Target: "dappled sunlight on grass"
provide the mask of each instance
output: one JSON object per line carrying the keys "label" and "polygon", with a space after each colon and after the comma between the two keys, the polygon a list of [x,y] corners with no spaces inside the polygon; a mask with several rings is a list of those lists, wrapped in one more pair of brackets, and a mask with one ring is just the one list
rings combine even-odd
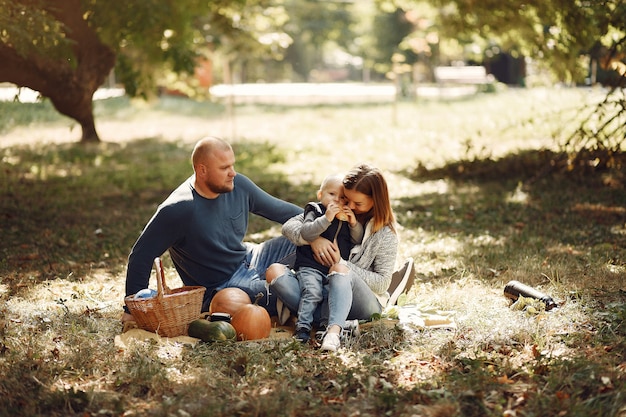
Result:
{"label": "dappled sunlight on grass", "polygon": [[623,265],[619,265],[607,264],[606,267],[609,273],[610,273],[615,275],[615,280],[616,282],[626,276],[626,269]]}
{"label": "dappled sunlight on grass", "polygon": [[454,330],[431,329],[419,330],[407,336],[411,342],[407,348],[397,353],[391,362],[398,372],[398,382],[409,387],[416,384],[435,384],[446,379],[449,371],[461,366],[460,372],[471,372],[471,364],[476,361],[485,364],[494,384],[524,384],[541,368],[555,359],[570,360],[580,357],[579,341],[590,340],[594,333],[590,318],[596,313],[588,310],[588,305],[576,299],[562,298],[563,294],[554,294],[560,301],[560,307],[548,312],[540,311],[536,314],[510,309],[510,301],[503,294],[501,289],[495,290],[481,282],[468,276],[453,280],[447,279],[416,283],[410,293],[409,298],[455,312],[454,318],[458,328]]}
{"label": "dappled sunlight on grass", "polygon": [[[0,372],[7,377],[0,382],[0,406],[30,415],[144,415],[344,415],[457,416],[467,400],[483,404],[486,415],[607,415],[620,409],[618,391],[624,388],[624,285],[626,274],[625,199],[620,175],[615,174],[610,184],[590,173],[578,177],[540,169],[555,156],[539,148],[555,145],[551,133],[560,119],[557,103],[573,104],[581,92],[514,91],[492,97],[478,96],[466,102],[399,103],[394,123],[391,106],[241,107],[232,115],[184,100],[140,107],[118,101],[101,109],[100,130],[109,142],[93,147],[75,146],[63,119],[34,126],[11,126],[2,132],[0,223],[4,235],[0,247]],[[189,157],[194,141],[208,133],[232,138],[238,159],[236,167],[269,192],[301,206],[311,199],[325,174],[349,169],[354,163],[368,161],[384,170],[399,224],[399,261],[412,256],[416,266],[416,281],[403,301],[452,313],[456,329],[399,327],[390,319],[363,324],[361,336],[346,341],[338,354],[325,353],[290,340],[223,344],[167,345],[147,340],[122,349],[112,342],[120,334],[126,263],[130,247],[157,206],[191,171]],[[519,280],[551,295],[560,308],[537,312],[512,310],[502,290],[509,280]],[[280,234],[280,226],[252,216],[247,240],[258,242]],[[173,289],[182,285],[166,253],[163,258],[168,285]],[[12,146],[27,137],[29,145]]]}
{"label": "dappled sunlight on grass", "polygon": [[137,354],[147,354],[146,349],[149,349],[149,355],[162,362],[164,366],[164,376],[169,381],[176,384],[193,384],[199,376],[200,370],[186,372],[185,367],[181,362],[188,353],[191,344],[162,339],[157,336],[152,339],[145,339],[147,340],[128,338],[122,346],[116,344],[118,348],[118,357],[128,359]]}
{"label": "dappled sunlight on grass", "polygon": [[405,230],[401,232],[401,242],[412,242],[411,245],[401,249],[402,259],[410,256],[414,258],[419,265],[418,274],[428,276],[439,276],[443,271],[461,268],[463,264],[463,243],[456,237],[434,232],[430,233],[419,229],[417,230]]}
{"label": "dappled sunlight on grass", "polygon": [[124,287],[124,282],[121,276],[113,276],[105,270],[96,270],[79,280],[71,277],[44,282],[30,286],[28,290],[24,291],[18,296],[14,296],[6,301],[8,313],[15,317],[19,316],[25,319],[42,318],[53,312],[56,317],[63,313],[88,314],[96,313],[101,314],[114,314],[118,317],[121,310]]}

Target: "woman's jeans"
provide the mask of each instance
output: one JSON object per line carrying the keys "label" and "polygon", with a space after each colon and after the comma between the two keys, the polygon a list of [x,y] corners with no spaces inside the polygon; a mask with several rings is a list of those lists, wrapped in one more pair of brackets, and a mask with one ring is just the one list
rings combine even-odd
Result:
{"label": "woman's jeans", "polygon": [[[347,320],[369,320],[373,314],[382,312],[382,307],[374,294],[364,281],[351,272],[347,274],[333,273],[328,276],[328,283],[326,287],[326,293],[324,297],[327,302],[318,307],[315,316],[320,318],[319,325],[338,325],[344,329]],[[270,285],[271,292],[277,295],[292,312],[297,313],[300,301],[300,287],[294,272],[286,268],[284,274],[276,278]],[[327,304],[328,311],[327,315],[322,312],[324,304]],[[327,324],[325,321],[324,316],[328,317]]]}

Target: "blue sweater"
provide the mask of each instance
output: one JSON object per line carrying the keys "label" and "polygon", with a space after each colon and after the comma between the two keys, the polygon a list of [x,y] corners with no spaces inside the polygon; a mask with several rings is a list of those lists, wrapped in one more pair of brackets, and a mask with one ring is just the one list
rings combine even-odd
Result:
{"label": "blue sweater", "polygon": [[212,199],[203,198],[193,189],[194,176],[190,177],[177,188],[159,207],[144,229],[133,247],[129,257],[126,282],[126,295],[133,294],[147,287],[155,258],[161,256],[168,248],[172,260],[184,284],[191,286],[198,285],[213,288],[228,280],[245,258],[247,250],[243,240],[247,232],[249,213],[253,213],[281,224],[293,216],[302,213],[302,208],[274,197],[265,192],[244,175],[238,173],[234,180],[234,190]]}

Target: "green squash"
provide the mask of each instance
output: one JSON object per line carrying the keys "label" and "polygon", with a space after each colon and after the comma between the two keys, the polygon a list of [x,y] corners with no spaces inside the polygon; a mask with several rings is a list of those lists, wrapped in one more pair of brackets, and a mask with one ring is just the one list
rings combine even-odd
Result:
{"label": "green squash", "polygon": [[198,338],[204,342],[227,341],[236,341],[236,332],[233,326],[229,322],[221,321],[211,322],[205,319],[198,319],[190,322],[188,329],[188,335],[191,337]]}

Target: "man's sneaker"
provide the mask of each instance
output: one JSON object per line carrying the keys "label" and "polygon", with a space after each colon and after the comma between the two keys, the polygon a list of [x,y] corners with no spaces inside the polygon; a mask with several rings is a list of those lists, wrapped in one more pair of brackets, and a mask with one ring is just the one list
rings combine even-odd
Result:
{"label": "man's sneaker", "polygon": [[407,258],[402,268],[399,270],[393,273],[391,283],[388,289],[390,295],[387,306],[395,305],[400,295],[404,292],[408,292],[414,282],[415,276],[414,262],[412,258]]}
{"label": "man's sneaker", "polygon": [[310,330],[307,329],[303,327],[299,327],[295,329],[294,337],[295,339],[304,344],[309,342],[310,338]]}
{"label": "man's sneaker", "polygon": [[320,350],[325,351],[330,351],[334,352],[338,350],[341,344],[339,334],[335,333],[326,333],[326,335],[324,336]]}
{"label": "man's sneaker", "polygon": [[342,330],[342,338],[358,337],[360,334],[359,322],[356,318],[355,320],[347,320],[345,325]]}
{"label": "man's sneaker", "polygon": [[290,318],[291,317],[291,313],[288,307],[279,299],[277,299],[276,302],[277,311],[278,315],[278,320],[280,324],[280,325],[284,326]]}

